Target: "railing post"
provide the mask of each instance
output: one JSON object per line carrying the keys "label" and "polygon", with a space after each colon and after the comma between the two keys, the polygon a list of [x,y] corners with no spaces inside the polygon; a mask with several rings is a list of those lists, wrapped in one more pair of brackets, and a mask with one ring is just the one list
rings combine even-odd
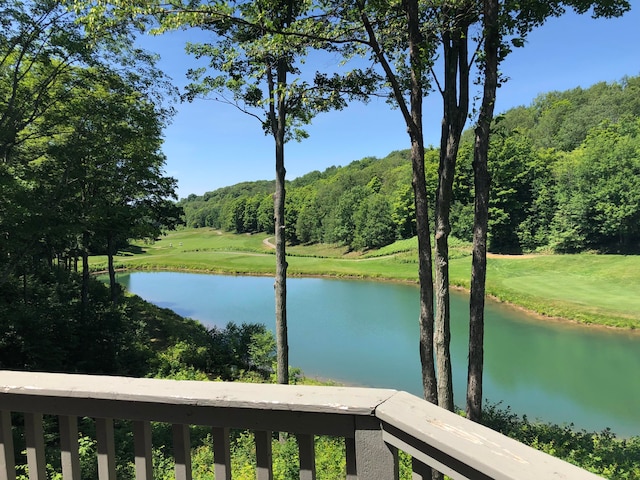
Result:
{"label": "railing post", "polygon": [[105,418],[96,418],[97,455],[98,457],[98,476],[99,480],[116,480],[116,471],[115,452],[114,433],[113,420]]}
{"label": "railing post", "polygon": [[63,478],[66,480],[81,480],[81,473],[79,455],[78,434],[77,417],[73,416],[59,416],[60,443],[61,449],[61,461]]}
{"label": "railing post", "polygon": [[220,480],[231,480],[230,447],[230,428],[213,428],[212,431],[214,462],[214,471],[215,479]]}
{"label": "railing post", "polygon": [[11,417],[11,412],[3,410],[0,413],[0,480],[15,480],[16,476],[15,468],[13,439]]}
{"label": "railing post", "polygon": [[147,421],[135,421],[133,424],[135,459],[135,470],[136,480],[153,480],[152,453],[152,445],[151,424]]}
{"label": "railing post", "polygon": [[273,480],[272,456],[271,431],[256,431],[254,433],[256,448],[256,472],[257,480]]}
{"label": "railing post", "polygon": [[299,452],[300,472],[299,476],[300,480],[316,480],[315,455],[315,442],[314,435],[310,434],[296,434]]}
{"label": "railing post", "polygon": [[173,431],[174,454],[175,462],[175,476],[176,480],[192,480],[191,456],[190,447],[190,436],[189,425],[174,424],[172,427]]}
{"label": "railing post", "polygon": [[24,413],[25,425],[26,446],[27,454],[27,461],[29,469],[29,476],[30,480],[46,480],[46,465],[44,445],[43,416],[41,413]]}
{"label": "railing post", "polygon": [[360,480],[397,480],[399,476],[398,463],[398,456],[397,449],[385,443],[383,439],[382,432],[379,420],[373,417],[356,417],[355,422],[355,445],[357,478]]}

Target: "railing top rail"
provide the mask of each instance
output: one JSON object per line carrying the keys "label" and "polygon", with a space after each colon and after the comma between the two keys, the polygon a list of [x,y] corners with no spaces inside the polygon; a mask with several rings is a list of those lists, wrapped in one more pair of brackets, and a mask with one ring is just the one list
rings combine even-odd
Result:
{"label": "railing top rail", "polygon": [[525,445],[475,422],[404,392],[399,392],[379,406],[375,416],[380,419],[388,442],[406,450],[416,458],[424,463],[439,467],[442,472],[458,478],[454,473],[467,473],[469,478],[515,479],[524,480],[557,479],[576,479],[593,480],[601,478],[575,466]]}
{"label": "railing top rail", "polygon": [[[325,434],[354,438],[354,430],[361,428],[381,430],[383,441],[405,451],[421,462],[455,478],[536,479],[596,479],[600,477],[536,450],[407,393],[393,390],[345,387],[327,387],[186,381],[28,372],[0,371],[0,410],[94,416],[106,418],[121,418],[254,429],[271,430],[320,435]],[[356,417],[369,417],[359,423]]]}
{"label": "railing top rail", "polygon": [[260,410],[272,410],[374,416],[376,407],[398,392],[388,389],[376,389],[353,387],[330,387],[244,383],[236,382],[210,382],[123,377],[12,371],[0,371],[0,392],[17,396],[92,399],[160,404],[189,405],[204,407],[233,408]]}

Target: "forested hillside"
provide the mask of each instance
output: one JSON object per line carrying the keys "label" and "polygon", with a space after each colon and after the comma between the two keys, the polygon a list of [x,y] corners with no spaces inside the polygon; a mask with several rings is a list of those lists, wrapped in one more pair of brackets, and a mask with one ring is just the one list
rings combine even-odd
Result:
{"label": "forested hillside", "polygon": [[[542,94],[526,107],[513,108],[496,119],[490,153],[490,166],[492,179],[489,250],[493,252],[516,253],[545,249],[560,252],[598,251],[603,252],[637,252],[640,248],[640,77],[630,77],[614,83],[600,83],[588,88]],[[287,235],[291,243],[338,243],[357,250],[376,248],[415,234],[409,151],[398,151],[383,159],[365,158],[344,167],[332,167],[322,172],[315,171],[287,183]],[[194,227],[208,226],[241,233],[273,230],[273,182],[263,181],[235,185],[181,201],[188,225]],[[459,156],[452,211],[452,235],[464,240],[471,240],[473,206],[472,143],[467,131]],[[431,192],[436,191],[438,152],[430,149],[426,155],[427,182]]]}

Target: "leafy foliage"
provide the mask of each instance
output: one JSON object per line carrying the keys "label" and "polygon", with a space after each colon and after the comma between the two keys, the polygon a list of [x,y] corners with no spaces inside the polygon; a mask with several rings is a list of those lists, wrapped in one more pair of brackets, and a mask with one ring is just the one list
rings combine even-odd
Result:
{"label": "leafy foliage", "polygon": [[[286,207],[287,237],[291,243],[337,243],[355,249],[372,249],[391,243],[398,238],[409,238],[415,234],[415,225],[413,195],[410,188],[411,169],[407,151],[391,153],[386,159],[380,160],[370,157],[354,162],[348,167],[330,167],[324,172],[314,172],[289,182]],[[200,197],[192,195],[178,203],[185,211],[187,225],[195,227],[207,226],[242,233],[252,233],[260,231],[272,232],[272,223],[268,223],[267,205],[273,205],[270,190],[272,183],[263,181],[252,184],[244,183],[210,192]],[[431,179],[435,182],[436,164],[430,164]],[[255,223],[246,223],[240,219],[248,217],[258,219]]]}
{"label": "leafy foliage", "polygon": [[[25,2],[11,0],[2,4],[0,11],[4,27],[0,36],[0,97],[4,106],[0,114],[0,242],[0,286],[16,275],[39,275],[44,265],[50,268],[55,261],[69,268],[91,251],[106,251],[112,256],[118,245],[131,238],[152,238],[180,223],[180,211],[170,199],[175,196],[175,179],[163,176],[162,131],[172,112],[162,103],[172,93],[149,55],[132,47],[132,32],[127,26],[115,25],[90,34],[78,21],[78,17],[59,2],[36,0]],[[87,307],[88,284],[87,273],[83,279],[83,309]],[[113,298],[116,302],[116,286],[112,285]]]}
{"label": "leafy foliage", "polygon": [[[640,232],[638,228],[640,217],[640,184],[638,180],[640,172],[640,118],[624,117],[618,123],[605,122],[591,131],[579,150],[572,153],[570,165],[562,169],[563,191],[559,198],[559,212],[554,218],[554,234],[558,234],[556,248],[563,251],[573,251],[583,248],[609,251],[636,252],[640,246]],[[572,236],[561,235],[565,221]]]}
{"label": "leafy foliage", "polygon": [[[489,166],[492,178],[490,201],[489,250],[498,253],[517,253],[540,250],[554,250],[560,252],[580,252],[592,250],[615,253],[634,253],[640,250],[638,209],[640,188],[637,184],[639,155],[638,132],[640,77],[632,77],[613,84],[599,83],[588,89],[579,89],[542,95],[529,106],[509,110],[496,120],[489,155]],[[382,159],[364,158],[344,167],[332,167],[323,172],[313,172],[289,183],[289,198],[286,205],[288,240],[292,243],[337,243],[359,251],[375,248],[415,236],[415,217],[410,183],[411,171],[408,151],[401,151]],[[198,197],[194,195],[180,202],[189,226],[210,226],[240,233],[252,231],[271,231],[260,222],[251,224],[256,230],[247,230],[244,225],[221,222],[215,212],[230,210],[234,202],[251,203],[242,191],[265,186],[259,195],[265,203],[269,201],[270,193],[268,182],[227,187]],[[473,194],[472,147],[469,136],[465,136],[459,153],[451,216],[452,236],[468,241],[472,238]],[[435,198],[438,151],[428,150],[424,156],[430,198]],[[249,208],[255,209],[255,199]]]}
{"label": "leafy foliage", "polygon": [[0,343],[0,368],[11,369],[161,377],[233,380],[247,375],[268,380],[272,371],[274,349],[270,333],[261,325],[250,324],[236,325],[231,323],[223,329],[215,327],[208,329],[196,321],[182,318],[170,310],[153,306],[136,297],[126,297],[122,304],[115,306],[110,303],[109,295],[103,283],[93,279],[90,282],[90,315],[81,315],[80,291],[81,277],[62,268],[9,282],[0,297],[1,338]]}

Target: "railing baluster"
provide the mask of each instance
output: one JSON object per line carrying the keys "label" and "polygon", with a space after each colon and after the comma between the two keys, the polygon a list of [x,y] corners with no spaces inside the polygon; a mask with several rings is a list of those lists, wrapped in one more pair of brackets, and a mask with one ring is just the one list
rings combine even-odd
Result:
{"label": "railing baluster", "polygon": [[43,417],[41,413],[24,413],[25,423],[25,432],[26,440],[27,460],[30,480],[46,480],[46,464],[44,446]]}
{"label": "railing baluster", "polygon": [[231,480],[230,446],[230,428],[213,428],[212,432],[214,459],[214,472],[216,480]]}
{"label": "railing baluster", "polygon": [[172,428],[173,430],[174,455],[175,461],[175,476],[176,480],[191,480],[192,478],[189,425],[173,424]]}
{"label": "railing baluster", "polygon": [[300,480],[315,480],[316,476],[315,459],[315,448],[314,435],[303,434],[296,435],[299,450],[300,468]]}
{"label": "railing baluster", "polygon": [[257,431],[254,433],[256,448],[256,468],[257,480],[273,480],[271,432],[269,431]]}
{"label": "railing baluster", "polygon": [[98,460],[98,476],[99,480],[116,480],[116,466],[115,455],[114,432],[113,420],[109,418],[96,418],[97,462]]}
{"label": "railing baluster", "polygon": [[373,478],[381,480],[397,480],[399,476],[398,463],[398,456],[396,448],[384,442],[380,427],[380,423],[376,418],[362,417],[356,417],[355,443],[357,476],[358,479],[368,479]]}
{"label": "railing baluster", "polygon": [[412,480],[427,480],[432,478],[432,472],[431,468],[418,460],[412,457]]}
{"label": "railing baluster", "polygon": [[73,416],[59,416],[60,443],[61,455],[62,474],[65,480],[81,480],[81,475],[79,453],[77,417]]}
{"label": "railing baluster", "polygon": [[357,480],[356,455],[355,438],[345,438],[345,446],[346,468],[346,480]]}
{"label": "railing baluster", "polygon": [[15,471],[14,450],[11,417],[11,412],[3,410],[0,413],[0,480],[15,480],[16,476]]}
{"label": "railing baluster", "polygon": [[144,421],[135,421],[133,424],[135,459],[135,474],[137,480],[153,480],[152,452],[152,443],[151,426],[150,422]]}

